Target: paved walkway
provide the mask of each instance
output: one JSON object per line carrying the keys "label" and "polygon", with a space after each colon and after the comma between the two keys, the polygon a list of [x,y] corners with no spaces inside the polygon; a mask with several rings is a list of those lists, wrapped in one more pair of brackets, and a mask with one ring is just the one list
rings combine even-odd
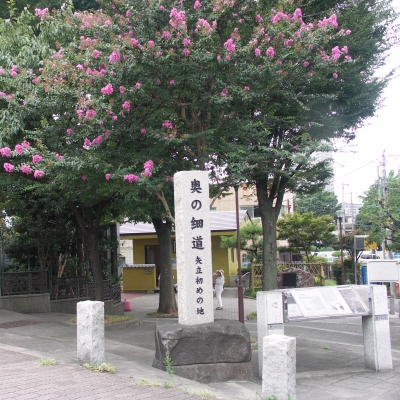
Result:
{"label": "paved walkway", "polygon": [[[0,399],[143,399],[197,399],[214,397],[220,399],[267,400],[261,396],[261,382],[257,373],[258,366],[257,351],[253,351],[252,363],[254,368],[253,380],[249,382],[230,382],[205,385],[179,377],[174,377],[175,388],[169,388],[171,380],[167,373],[151,367],[155,352],[154,333],[156,324],[170,323],[172,320],[147,318],[147,313],[156,310],[158,305],[158,294],[137,295],[123,294],[131,303],[132,311],[126,313],[138,317],[142,324],[105,330],[106,361],[116,367],[116,374],[112,375],[88,371],[78,364],[76,356],[76,326],[68,321],[74,316],[67,314],[48,313],[40,314],[20,314],[0,309]],[[297,337],[297,399],[308,400],[360,399],[365,400],[400,400],[400,319],[397,313],[390,318],[394,370],[387,372],[375,372],[364,369],[363,343],[361,318],[318,320],[285,324],[285,334]],[[237,319],[237,298],[235,289],[228,289],[223,292],[224,310],[215,312],[215,318]],[[255,300],[245,299],[245,316],[256,309]],[[37,363],[40,358],[52,358],[58,361],[57,365],[41,366]],[[256,321],[246,321],[251,336],[257,338]]]}

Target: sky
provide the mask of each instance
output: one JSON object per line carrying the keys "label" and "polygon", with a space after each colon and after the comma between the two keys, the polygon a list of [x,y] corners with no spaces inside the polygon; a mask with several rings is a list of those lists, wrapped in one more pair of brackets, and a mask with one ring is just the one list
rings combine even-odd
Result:
{"label": "sky", "polygon": [[[376,180],[378,176],[378,167],[380,176],[382,175],[384,153],[386,161],[385,167],[387,176],[390,170],[400,171],[400,70],[398,76],[390,81],[383,94],[383,106],[376,112],[375,116],[367,120],[364,127],[356,131],[356,139],[349,143],[345,151],[334,155],[334,190],[339,202],[352,203],[361,203],[360,197]],[[385,67],[380,69],[377,74],[385,74],[395,67],[400,66],[400,45],[391,50],[391,54],[388,58]]]}

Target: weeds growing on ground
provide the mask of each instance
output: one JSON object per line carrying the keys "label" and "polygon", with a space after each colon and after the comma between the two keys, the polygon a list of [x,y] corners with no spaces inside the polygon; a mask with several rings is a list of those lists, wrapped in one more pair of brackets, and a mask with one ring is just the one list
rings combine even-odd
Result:
{"label": "weeds growing on ground", "polygon": [[[104,325],[109,325],[117,323],[125,322],[130,321],[136,319],[135,317],[128,315],[105,315],[104,320]],[[71,323],[75,323],[77,322],[77,318],[75,317],[70,320]]]}
{"label": "weeds growing on ground", "polygon": [[257,318],[257,313],[256,311],[252,311],[254,312],[249,312],[251,313],[247,314],[246,318],[249,320],[256,320]]}
{"label": "weeds growing on ground", "polygon": [[49,358],[50,359],[46,359],[40,358],[42,359],[39,359],[38,363],[41,367],[42,366],[57,365],[58,363],[55,359]]}
{"label": "weeds growing on ground", "polygon": [[83,367],[89,370],[96,372],[107,373],[114,374],[115,372],[115,367],[112,365],[108,363],[102,362],[104,363],[87,363],[83,364]]}
{"label": "weeds growing on ground", "polygon": [[136,385],[142,385],[146,386],[157,387],[161,385],[155,382],[151,382],[148,380],[144,378],[139,379],[141,380],[135,382]]}
{"label": "weeds growing on ground", "polygon": [[331,350],[331,347],[329,346],[322,346],[321,349],[327,350]]}

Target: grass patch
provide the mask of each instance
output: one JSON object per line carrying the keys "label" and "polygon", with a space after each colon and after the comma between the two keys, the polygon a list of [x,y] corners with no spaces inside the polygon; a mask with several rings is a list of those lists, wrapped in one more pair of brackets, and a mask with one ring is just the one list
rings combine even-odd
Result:
{"label": "grass patch", "polygon": [[157,387],[161,386],[159,384],[155,382],[151,382],[148,380],[144,378],[142,378],[134,383],[137,385],[141,385],[146,386]]}
{"label": "grass patch", "polygon": [[335,280],[326,280],[325,282],[325,286],[337,286],[337,284]]}
{"label": "grass patch", "polygon": [[212,393],[205,391],[190,391],[185,387],[184,389],[186,393],[200,396],[204,398],[216,398],[217,396]]}
{"label": "grass patch", "polygon": [[55,359],[49,358],[50,359],[46,359],[40,358],[38,362],[38,365],[42,366],[57,365],[58,363]]}
{"label": "grass patch", "polygon": [[327,350],[331,350],[331,347],[329,346],[322,346],[321,349]]}
{"label": "grass patch", "polygon": [[91,371],[97,372],[114,374],[115,372],[115,367],[112,365],[108,363],[102,362],[104,363],[87,363],[83,364],[83,367]]}
{"label": "grass patch", "polygon": [[148,317],[153,318],[173,318],[178,317],[178,312],[170,313],[170,314],[154,312],[151,312],[147,314]]}
{"label": "grass patch", "polygon": [[249,320],[257,320],[257,313],[256,311],[252,311],[254,312],[249,312],[251,313],[247,314],[246,318]]}
{"label": "grass patch", "polygon": [[[136,318],[132,316],[126,315],[105,315],[104,320],[104,325],[108,325],[135,320]],[[75,317],[71,319],[70,322],[75,323],[77,322],[77,318]]]}

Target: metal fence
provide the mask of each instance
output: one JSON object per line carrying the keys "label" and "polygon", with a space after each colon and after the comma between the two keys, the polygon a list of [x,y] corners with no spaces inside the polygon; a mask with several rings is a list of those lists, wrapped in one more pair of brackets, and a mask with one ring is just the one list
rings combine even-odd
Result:
{"label": "metal fence", "polygon": [[15,295],[48,293],[48,273],[45,271],[33,271],[31,272],[5,272],[1,274],[1,295],[4,296]]}

